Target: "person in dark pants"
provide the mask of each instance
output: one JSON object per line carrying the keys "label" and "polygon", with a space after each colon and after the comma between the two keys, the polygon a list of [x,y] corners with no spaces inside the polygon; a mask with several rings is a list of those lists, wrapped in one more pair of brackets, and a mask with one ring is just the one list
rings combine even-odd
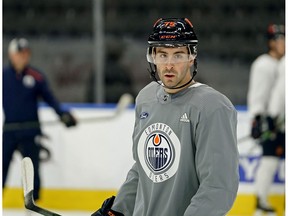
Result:
{"label": "person in dark pants", "polygon": [[31,51],[28,41],[24,38],[15,38],[10,43],[8,49],[10,64],[3,69],[2,79],[3,81],[3,112],[4,118],[2,152],[3,163],[2,176],[3,176],[2,187],[4,189],[9,168],[10,163],[14,152],[18,149],[23,157],[30,157],[34,165],[34,196],[35,200],[39,200],[39,194],[41,183],[39,174],[40,148],[37,142],[37,137],[42,135],[38,115],[38,102],[40,97],[52,107],[59,116],[61,121],[68,127],[74,126],[78,123],[68,110],[62,109],[59,103],[53,95],[49,87],[44,74],[30,65]]}

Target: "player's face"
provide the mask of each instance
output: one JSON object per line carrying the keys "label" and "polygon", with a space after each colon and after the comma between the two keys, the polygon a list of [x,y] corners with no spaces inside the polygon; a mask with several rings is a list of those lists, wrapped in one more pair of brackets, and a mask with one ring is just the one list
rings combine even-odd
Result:
{"label": "player's face", "polygon": [[[188,82],[191,78],[190,68],[193,64],[194,60],[190,54],[189,56],[187,47],[183,46],[183,47],[172,48],[162,47],[157,47],[155,51],[154,61],[157,67],[157,70],[159,77],[165,86],[172,88],[174,87],[178,87]],[[176,90],[166,89],[172,93],[178,91]]]}
{"label": "player's face", "polygon": [[15,68],[18,71],[22,71],[26,65],[27,66],[29,64],[30,58],[31,55],[29,50],[24,50],[20,52],[15,52],[9,53],[9,57],[12,64]]}
{"label": "player's face", "polygon": [[280,56],[282,57],[285,53],[285,37],[282,37],[276,40],[275,48],[277,52],[279,55]]}
{"label": "player's face", "polygon": [[284,37],[280,37],[275,40],[270,40],[270,44],[269,45],[271,50],[269,51],[272,52],[274,56],[275,54],[275,57],[280,59],[285,53],[285,37],[283,36]]}

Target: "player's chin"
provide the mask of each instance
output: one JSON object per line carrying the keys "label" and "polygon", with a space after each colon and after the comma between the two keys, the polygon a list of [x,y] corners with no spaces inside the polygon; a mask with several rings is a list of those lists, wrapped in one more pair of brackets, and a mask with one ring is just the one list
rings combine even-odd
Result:
{"label": "player's chin", "polygon": [[176,87],[177,84],[175,82],[169,81],[165,81],[163,82],[165,86],[169,88],[173,88]]}

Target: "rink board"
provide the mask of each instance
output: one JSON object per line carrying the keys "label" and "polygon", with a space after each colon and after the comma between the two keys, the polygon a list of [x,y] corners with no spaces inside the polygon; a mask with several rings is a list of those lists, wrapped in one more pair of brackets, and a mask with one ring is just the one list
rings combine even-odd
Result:
{"label": "rink board", "polygon": [[[134,124],[134,111],[133,107],[128,109],[118,118],[108,122],[93,122],[87,123],[81,119],[114,114],[114,107],[107,107],[81,106],[72,106],[72,111],[79,121],[77,127],[69,129],[65,128],[61,123],[57,124],[52,127],[43,125],[43,132],[49,136],[51,140],[44,140],[44,144],[48,147],[52,153],[52,159],[48,162],[42,163],[41,168],[41,176],[43,188],[42,193],[42,201],[38,203],[51,209],[73,209],[93,211],[100,206],[105,199],[113,194],[114,195],[125,179],[128,171],[133,164],[132,153],[132,135]],[[248,139],[238,144],[240,156],[239,167],[240,184],[237,198],[231,211],[231,215],[251,215],[253,211],[255,203],[254,190],[254,177],[259,161],[259,155],[261,155],[261,150],[254,140]],[[7,181],[7,187],[4,192],[3,201],[4,208],[23,208],[23,202],[21,186],[21,157],[16,153],[12,162]],[[271,189],[271,195],[269,198],[271,202],[280,212],[284,205],[285,183],[285,172],[284,161],[281,161],[274,179],[274,183]],[[239,140],[249,134],[249,117],[245,108],[238,109],[238,120],[237,135]],[[57,118],[52,110],[46,107],[41,107],[39,112],[41,121],[46,121],[57,120]],[[106,161],[103,167],[102,161]],[[108,159],[113,157],[113,161]]]}

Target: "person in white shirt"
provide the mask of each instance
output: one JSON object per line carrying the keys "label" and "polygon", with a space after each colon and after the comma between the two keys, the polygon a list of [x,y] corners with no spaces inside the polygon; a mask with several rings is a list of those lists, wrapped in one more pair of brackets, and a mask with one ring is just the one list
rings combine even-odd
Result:
{"label": "person in white shirt", "polygon": [[259,140],[263,151],[255,177],[255,186],[257,199],[256,206],[256,211],[267,212],[276,212],[267,201],[268,194],[278,165],[279,159],[285,157],[285,140],[284,119],[285,107],[284,109],[285,93],[285,85],[284,81],[285,73],[284,65],[285,45],[285,29],[284,25],[272,24],[268,26],[267,36],[268,42],[268,52],[259,56],[252,64],[250,73],[249,88],[247,97],[248,101],[248,109],[249,113],[252,118],[251,131],[251,136],[255,139]]}

